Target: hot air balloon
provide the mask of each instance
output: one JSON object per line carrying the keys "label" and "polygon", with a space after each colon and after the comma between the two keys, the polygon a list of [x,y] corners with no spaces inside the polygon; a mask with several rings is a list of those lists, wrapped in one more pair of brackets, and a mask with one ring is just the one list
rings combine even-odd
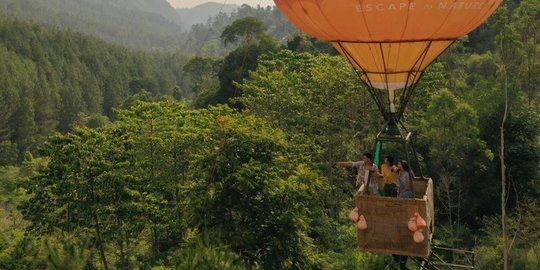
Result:
{"label": "hot air balloon", "polygon": [[[397,142],[403,145],[408,161],[410,151],[417,161],[411,134],[403,124],[402,119],[407,105],[426,68],[456,40],[472,31],[485,21],[500,5],[501,0],[274,0],[277,6],[294,25],[309,35],[330,42],[351,64],[373,99],[385,122],[376,138],[375,162],[379,164],[382,142]],[[356,201],[359,213],[374,223],[365,230],[358,232],[358,245],[361,250],[413,256],[428,257],[430,249],[430,239],[419,244],[412,242],[407,224],[409,219],[416,212],[425,217],[427,234],[431,237],[433,230],[433,188],[431,179],[420,177],[412,181],[416,199],[357,196]]]}

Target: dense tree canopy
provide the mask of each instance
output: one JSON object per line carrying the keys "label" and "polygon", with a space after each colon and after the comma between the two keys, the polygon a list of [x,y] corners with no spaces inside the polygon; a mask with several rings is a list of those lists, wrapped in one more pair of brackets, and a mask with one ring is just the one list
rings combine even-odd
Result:
{"label": "dense tree canopy", "polygon": [[309,225],[315,216],[323,218],[324,214],[316,203],[328,187],[284,135],[282,131],[272,128],[263,121],[253,116],[237,114],[223,107],[210,108],[205,110],[191,110],[179,103],[141,103],[131,110],[120,112],[119,121],[105,128],[96,130],[82,129],[70,134],[53,136],[42,151],[50,158],[47,169],[24,184],[31,198],[20,207],[31,222],[30,230],[47,234],[54,232],[53,228],[90,237],[100,252],[101,260],[105,266],[108,259],[103,251],[107,246],[119,248],[118,264],[125,265],[128,257],[138,251],[134,249],[137,242],[144,244],[136,237],[146,231],[152,234],[152,240],[149,244],[155,256],[178,249],[188,235],[199,232],[202,236],[210,232],[250,265],[259,263],[266,269],[289,269],[313,262],[305,253],[310,242]]}
{"label": "dense tree canopy", "polygon": [[[177,52],[135,51],[82,35],[5,17],[0,20],[0,269],[394,269],[391,256],[357,252],[355,227],[345,218],[354,204],[354,172],[333,167],[339,160],[358,160],[361,153],[372,151],[374,138],[384,122],[371,98],[350,65],[327,44],[296,33],[289,37],[291,27],[277,10],[243,6],[231,15],[220,14],[203,25],[195,25]],[[510,261],[511,269],[538,269],[540,260],[538,200],[540,193],[540,120],[538,18],[539,0],[507,1],[481,29],[458,41],[427,69],[414,94],[404,116],[405,123],[413,132],[423,173],[435,181],[436,227],[433,244],[477,250],[476,266],[482,269],[500,268],[502,264],[500,141],[499,133],[505,105],[504,89],[509,90],[509,112],[504,128],[508,192],[508,232],[511,238]]]}

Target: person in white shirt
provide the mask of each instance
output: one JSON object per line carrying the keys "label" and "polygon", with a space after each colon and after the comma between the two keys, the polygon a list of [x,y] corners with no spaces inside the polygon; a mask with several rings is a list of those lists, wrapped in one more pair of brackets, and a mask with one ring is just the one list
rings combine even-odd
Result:
{"label": "person in white shirt", "polygon": [[[378,184],[379,174],[377,166],[373,163],[372,159],[372,155],[369,153],[363,153],[361,161],[355,161],[357,162],[350,161],[336,162],[335,165],[341,167],[353,167],[357,168],[356,187],[358,187],[361,192],[364,185],[369,187],[368,194],[373,195],[378,195]],[[364,184],[369,183],[366,185]]]}

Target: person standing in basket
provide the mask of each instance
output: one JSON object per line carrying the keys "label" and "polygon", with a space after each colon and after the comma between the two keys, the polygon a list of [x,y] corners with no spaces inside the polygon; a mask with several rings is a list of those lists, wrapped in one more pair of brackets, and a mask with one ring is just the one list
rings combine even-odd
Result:
{"label": "person standing in basket", "polygon": [[[372,155],[369,153],[364,153],[362,156],[362,160],[354,162],[350,161],[340,162],[336,162],[335,165],[341,167],[353,167],[357,168],[356,187],[359,188],[359,192],[362,194],[366,193],[370,195],[378,195],[378,183],[379,175],[377,166],[373,163],[372,159]],[[366,187],[370,188],[366,191]]]}
{"label": "person standing in basket", "polygon": [[400,160],[402,161],[398,161],[397,165],[398,169],[398,197],[403,198],[413,198],[414,196],[412,189],[412,179],[408,163],[404,160]]}
{"label": "person standing in basket", "polygon": [[385,196],[390,197],[397,197],[397,167],[394,166],[394,158],[388,155],[385,159],[383,164],[381,165],[382,183],[384,190]]}

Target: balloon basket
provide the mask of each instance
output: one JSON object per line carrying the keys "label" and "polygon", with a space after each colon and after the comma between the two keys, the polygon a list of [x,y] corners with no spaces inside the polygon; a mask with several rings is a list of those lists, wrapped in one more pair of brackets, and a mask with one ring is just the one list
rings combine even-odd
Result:
{"label": "balloon basket", "polygon": [[[431,179],[416,178],[413,185],[414,189],[415,198],[400,198],[376,196],[370,196],[357,193],[355,197],[358,210],[358,215],[363,215],[367,222],[367,229],[363,230],[357,230],[357,241],[359,250],[369,252],[374,252],[427,258],[430,254],[431,240],[434,226],[433,184]],[[421,231],[425,240],[419,244],[414,241],[414,234],[409,230],[408,225],[409,220],[416,215],[417,212],[426,222],[427,226]]]}

